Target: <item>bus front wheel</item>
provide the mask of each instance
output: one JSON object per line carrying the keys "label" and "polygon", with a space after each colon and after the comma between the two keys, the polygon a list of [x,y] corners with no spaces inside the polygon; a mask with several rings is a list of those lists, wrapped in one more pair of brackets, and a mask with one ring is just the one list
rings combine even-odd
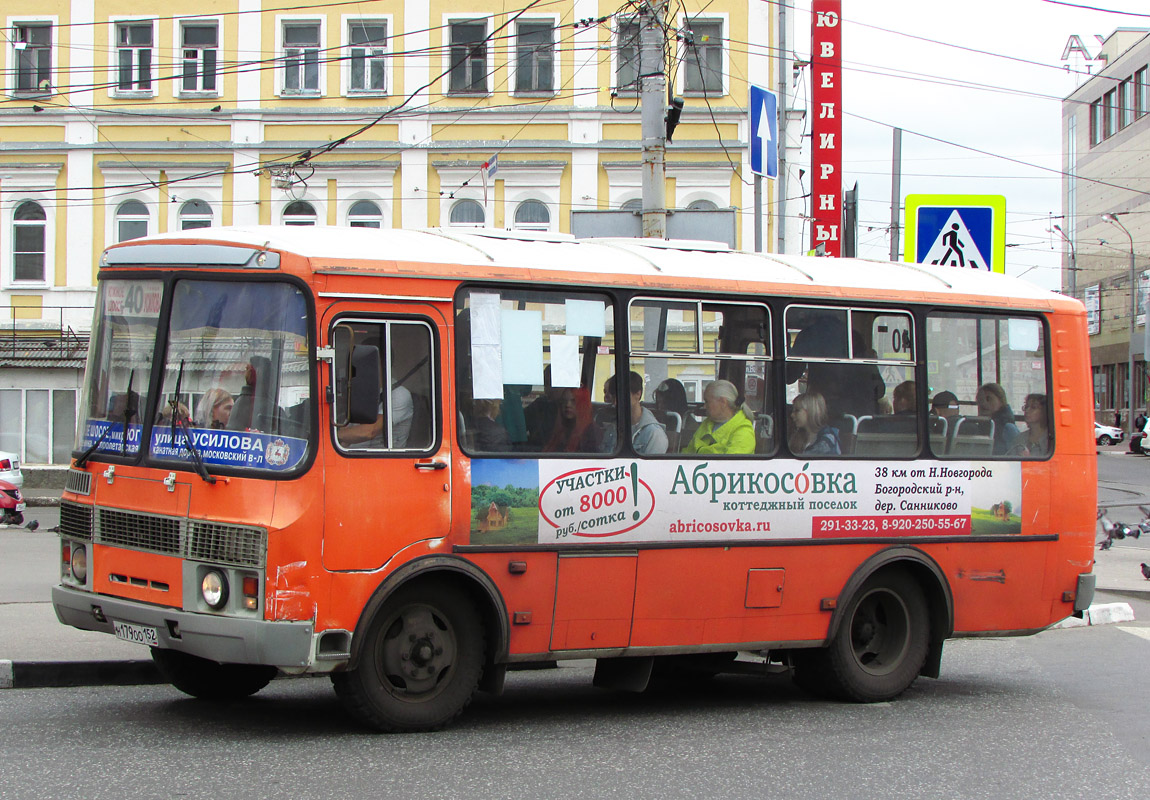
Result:
{"label": "bus front wheel", "polygon": [[856,702],[878,702],[892,699],[908,689],[923,667],[928,651],[930,630],[926,599],[921,587],[910,575],[901,571],[886,571],[868,578],[847,604],[841,624],[827,649],[818,651],[800,651],[796,664],[796,682],[805,689]]}
{"label": "bus front wheel", "polygon": [[485,642],[481,618],[465,594],[452,586],[435,583],[402,588],[386,602],[367,629],[356,669],[331,675],[335,690],[349,712],[367,725],[390,733],[440,729],[461,713],[477,689],[483,671]]}
{"label": "bus front wheel", "polygon": [[178,651],[160,648],[151,648],[151,655],[162,676],[177,689],[196,698],[215,701],[238,700],[256,693],[265,687],[276,675],[278,670],[272,666],[241,664],[223,664]]}

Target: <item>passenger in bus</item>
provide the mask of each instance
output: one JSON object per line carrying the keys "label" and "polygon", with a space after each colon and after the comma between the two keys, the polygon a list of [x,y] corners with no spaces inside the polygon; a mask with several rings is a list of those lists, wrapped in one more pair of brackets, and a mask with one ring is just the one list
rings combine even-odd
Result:
{"label": "passenger in bus", "polygon": [[943,390],[935,395],[931,403],[931,414],[937,416],[947,418],[952,418],[960,416],[959,404],[957,396],[952,392],[948,390]]}
{"label": "passenger in bus", "polygon": [[892,406],[893,414],[898,415],[912,415],[916,413],[916,400],[915,383],[911,380],[907,380],[897,385],[892,393]]}
{"label": "passenger in bus", "polygon": [[[885,383],[876,365],[859,363],[794,362],[787,364],[787,384],[795,383],[806,371],[807,391],[814,391],[823,395],[830,419],[837,420],[845,413],[856,416],[873,415],[878,411],[878,400],[885,394]],[[826,358],[848,358],[845,319],[842,314],[809,308],[796,319],[801,327],[790,350],[791,355]],[[873,349],[866,349],[863,335],[857,330],[851,332],[852,345],[855,358],[876,358]]]}
{"label": "passenger in bus", "polygon": [[753,412],[744,404],[740,405],[738,401],[738,390],[731,382],[720,379],[708,384],[703,393],[704,406],[707,416],[682,452],[690,454],[753,454],[755,449],[755,437],[753,423]]}
{"label": "passenger in bus", "polygon": [[576,389],[566,388],[559,390],[557,406],[558,411],[553,431],[544,448],[544,452],[581,452],[586,453],[601,452],[601,434],[593,422],[589,389],[581,388]]}
{"label": "passenger in bus", "polygon": [[234,399],[230,392],[220,387],[214,387],[207,390],[198,403],[195,418],[195,424],[201,428],[226,429],[227,425],[234,403]]}
{"label": "passenger in bus", "polygon": [[665,427],[655,417],[652,411],[641,404],[644,386],[643,377],[633,370],[629,374],[630,382],[629,404],[633,447],[638,454],[659,454],[666,453],[668,449],[668,438]]}
{"label": "passenger in bus", "polygon": [[830,425],[824,398],[818,392],[808,392],[796,396],[792,404],[791,427],[788,443],[791,452],[796,455],[837,455],[841,453],[838,429]]}
{"label": "passenger in bus", "polygon": [[544,449],[551,439],[555,428],[559,411],[560,391],[551,386],[551,368],[548,364],[544,370],[543,377],[544,381],[542,393],[533,400],[524,410],[524,416],[527,433],[526,449],[536,451]]}
{"label": "passenger in bus", "polygon": [[[375,421],[371,423],[350,424],[337,430],[337,439],[341,445],[357,448],[387,447],[383,424],[385,413],[383,403],[381,399]],[[414,414],[414,403],[410,391],[402,386],[395,386],[391,394],[393,419],[392,428],[392,449],[401,449],[406,447]]]}
{"label": "passenger in bus", "polygon": [[475,447],[478,451],[493,452],[508,452],[513,448],[508,432],[499,420],[502,403],[500,399],[480,399],[474,401],[475,417],[474,421],[475,435]]}
{"label": "passenger in bus", "polygon": [[1023,408],[1023,416],[1028,429],[1018,436],[1009,450],[1008,455],[1036,458],[1043,458],[1051,452],[1051,437],[1048,429],[1047,396],[1043,394],[1033,393],[1026,396]]}
{"label": "passenger in bus", "polygon": [[1007,453],[1013,445],[1015,440],[1019,435],[1019,430],[1015,422],[1015,416],[1007,401],[1005,391],[1001,385],[992,382],[981,385],[976,394],[976,399],[979,415],[990,418],[994,423],[994,437],[992,453],[998,455]]}

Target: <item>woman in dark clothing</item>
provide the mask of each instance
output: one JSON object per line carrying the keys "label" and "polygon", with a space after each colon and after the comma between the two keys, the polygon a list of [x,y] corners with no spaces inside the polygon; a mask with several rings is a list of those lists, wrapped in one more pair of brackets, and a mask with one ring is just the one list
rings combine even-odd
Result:
{"label": "woman in dark clothing", "polygon": [[544,448],[544,452],[601,452],[601,439],[599,431],[593,420],[589,390],[583,388],[562,390],[557,403],[558,412],[553,432]]}
{"label": "woman in dark clothing", "polygon": [[993,454],[1000,455],[1008,452],[1019,435],[1014,413],[1008,403],[1004,389],[998,383],[987,383],[978,388],[976,399],[979,415],[990,418],[994,423],[994,431]]}

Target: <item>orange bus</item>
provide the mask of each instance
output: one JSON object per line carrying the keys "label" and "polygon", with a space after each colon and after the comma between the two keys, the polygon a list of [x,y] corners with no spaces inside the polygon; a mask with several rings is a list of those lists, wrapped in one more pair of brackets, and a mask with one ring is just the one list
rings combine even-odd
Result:
{"label": "orange bus", "polygon": [[1034,633],[1089,607],[1093,594],[1096,471],[1085,316],[1081,303],[1007,277],[954,268],[742,253],[698,242],[587,240],[486,230],[384,230],[260,227],[206,230],[128,241],[103,253],[76,448],[61,506],[62,578],[52,597],[61,622],[147,646],[164,676],[193,697],[238,697],[257,692],[278,674],[328,673],[351,715],[381,730],[416,730],[442,727],[460,713],[477,690],[499,692],[510,664],[574,658],[596,658],[596,685],[641,690],[655,672],[716,673],[750,660],[790,668],[801,687],[862,703],[894,698],[920,675],[937,677],[946,638]]}

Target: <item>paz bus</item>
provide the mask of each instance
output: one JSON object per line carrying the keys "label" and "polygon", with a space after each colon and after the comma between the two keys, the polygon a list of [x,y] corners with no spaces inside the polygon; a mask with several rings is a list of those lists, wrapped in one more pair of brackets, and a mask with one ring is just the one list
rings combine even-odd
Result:
{"label": "paz bus", "polygon": [[1092,599],[1096,477],[1085,314],[1081,303],[1004,276],[946,267],[735,252],[703,242],[599,239],[493,231],[254,227],[201,230],[128,241],[103,252],[74,458],[60,506],[61,577],[52,601],[62,623],[144,645],[173,686],[198,698],[235,698],[258,692],[276,675],[327,674],[351,715],[378,730],[403,731],[442,727],[461,713],[476,691],[499,692],[510,665],[575,658],[596,659],[595,685],[641,691],[655,674],[708,675],[752,663],[791,673],[805,690],[860,703],[893,699],[920,676],[938,677],[947,638],[1035,633],[1088,607]]}

